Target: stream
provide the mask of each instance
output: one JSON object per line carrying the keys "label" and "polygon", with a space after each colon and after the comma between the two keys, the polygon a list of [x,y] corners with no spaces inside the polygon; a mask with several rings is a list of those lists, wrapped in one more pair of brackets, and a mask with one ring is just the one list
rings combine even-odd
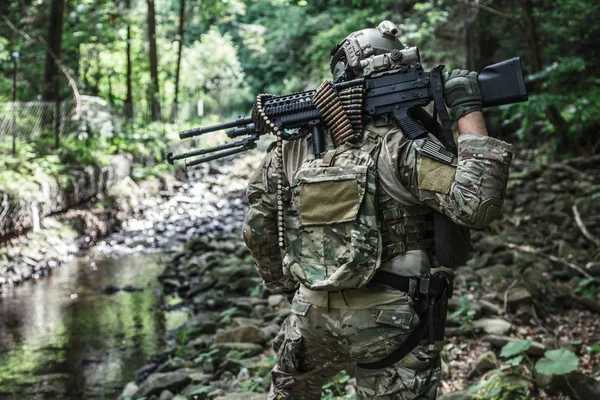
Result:
{"label": "stream", "polygon": [[[0,399],[115,399],[126,381],[134,379],[134,373],[151,354],[160,351],[166,331],[176,328],[187,320],[186,311],[165,312],[164,302],[158,294],[160,289],[155,277],[163,270],[162,255],[155,253],[131,255],[122,258],[88,257],[66,264],[44,279],[27,282],[17,290],[3,295],[0,302],[2,321],[0,328]],[[122,290],[110,295],[101,293],[101,287],[117,284],[142,290],[127,292]]]}
{"label": "stream", "polygon": [[245,203],[242,198],[248,177],[247,164],[222,166],[220,171],[208,166],[190,176],[190,181],[173,188],[170,194],[141,199],[139,209],[133,217],[125,223],[122,230],[108,237],[85,255],[61,266],[42,279],[31,279],[13,290],[0,294],[0,399],[55,400],[116,399],[126,382],[135,380],[135,371],[142,367],[153,354],[160,353],[166,346],[167,333],[185,323],[190,315],[187,309],[177,307],[178,297],[161,295],[161,286],[156,278],[161,274],[170,255],[193,236],[218,235],[240,229]]}

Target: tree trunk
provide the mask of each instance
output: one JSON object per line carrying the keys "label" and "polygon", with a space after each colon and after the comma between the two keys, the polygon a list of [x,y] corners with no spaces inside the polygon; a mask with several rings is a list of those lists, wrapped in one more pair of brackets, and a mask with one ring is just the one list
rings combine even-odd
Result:
{"label": "tree trunk", "polygon": [[49,22],[49,27],[47,39],[49,50],[46,54],[44,81],[45,85],[42,96],[45,101],[55,101],[59,98],[58,71],[58,66],[54,59],[55,56],[59,61],[61,57],[62,42],[63,18],[65,4],[65,0],[52,0]]}
{"label": "tree trunk", "polygon": [[[537,27],[536,22],[533,16],[533,6],[531,0],[519,0],[523,14],[524,22],[523,26],[528,49],[528,57],[532,67],[532,72],[536,73],[540,71],[542,67],[542,60],[539,45],[539,38],[537,32]],[[549,105],[546,109],[546,116],[550,122],[554,125],[557,133],[557,147],[561,148],[566,151],[572,147],[568,137],[568,128],[567,123],[558,110],[554,105]]]}
{"label": "tree trunk", "polygon": [[149,48],[151,83],[151,119],[154,121],[160,120],[161,116],[160,101],[159,90],[157,49],[156,44],[156,32],[155,13],[154,0],[147,0],[148,10],[147,16],[148,24]]}
{"label": "tree trunk", "polygon": [[478,9],[473,9],[472,12],[476,13],[472,20],[468,25],[466,29],[465,40],[466,38],[466,69],[473,71],[479,71],[479,61],[481,57],[480,35],[479,22],[480,17]]}
{"label": "tree trunk", "polygon": [[172,119],[174,122],[177,118],[178,106],[178,101],[180,78],[180,69],[182,53],[184,37],[185,7],[185,0],[180,0],[180,11],[179,34],[178,54],[177,61],[176,72],[175,87],[174,102],[172,112]]}
{"label": "tree trunk", "polygon": [[528,57],[534,73],[540,72],[542,63],[539,46],[539,38],[538,38],[536,22],[533,16],[533,8],[531,0],[521,0],[520,3],[523,14],[524,22],[523,26],[528,48]]}
{"label": "tree trunk", "polygon": [[125,102],[125,112],[126,116],[130,123],[132,122],[133,118],[133,110],[132,87],[132,72],[131,49],[131,25],[130,18],[129,14],[131,9],[131,0],[126,0],[127,16],[127,32],[126,55],[127,62],[126,69],[126,88],[127,92]]}

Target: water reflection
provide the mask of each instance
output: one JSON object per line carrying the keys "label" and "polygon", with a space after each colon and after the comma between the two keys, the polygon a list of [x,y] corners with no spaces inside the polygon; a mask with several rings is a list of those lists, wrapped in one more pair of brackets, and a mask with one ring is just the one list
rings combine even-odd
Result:
{"label": "water reflection", "polygon": [[[140,367],[150,355],[160,350],[165,332],[183,323],[188,315],[184,312],[164,312],[156,278],[163,268],[160,254],[139,254],[119,259],[87,260],[83,259],[56,269],[52,275],[41,280],[28,282],[21,287],[0,297],[0,399],[114,399],[127,381],[132,380],[134,371]],[[112,295],[101,294],[99,289],[109,284],[121,287],[131,285],[144,289],[136,292],[120,291]]]}

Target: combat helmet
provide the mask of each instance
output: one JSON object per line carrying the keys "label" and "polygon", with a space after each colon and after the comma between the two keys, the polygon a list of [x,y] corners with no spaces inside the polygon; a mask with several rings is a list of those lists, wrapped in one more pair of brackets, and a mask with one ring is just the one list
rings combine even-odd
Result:
{"label": "combat helmet", "polygon": [[404,49],[403,45],[397,37],[399,33],[398,27],[390,21],[385,20],[378,25],[377,29],[373,28],[364,29],[351,33],[340,43],[335,46],[331,51],[330,69],[334,78],[334,82],[338,82],[350,80],[362,76],[362,72],[361,61],[366,59],[374,55],[378,55],[389,52],[394,49]]}

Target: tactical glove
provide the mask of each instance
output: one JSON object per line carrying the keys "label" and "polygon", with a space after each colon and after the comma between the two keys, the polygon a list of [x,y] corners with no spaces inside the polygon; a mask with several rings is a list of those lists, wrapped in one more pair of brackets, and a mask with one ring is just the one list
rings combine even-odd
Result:
{"label": "tactical glove", "polygon": [[444,92],[446,105],[451,108],[451,113],[454,119],[458,119],[465,115],[475,111],[481,111],[482,107],[482,98],[477,78],[478,74],[472,71],[455,69],[450,73],[446,72],[444,75]]}

